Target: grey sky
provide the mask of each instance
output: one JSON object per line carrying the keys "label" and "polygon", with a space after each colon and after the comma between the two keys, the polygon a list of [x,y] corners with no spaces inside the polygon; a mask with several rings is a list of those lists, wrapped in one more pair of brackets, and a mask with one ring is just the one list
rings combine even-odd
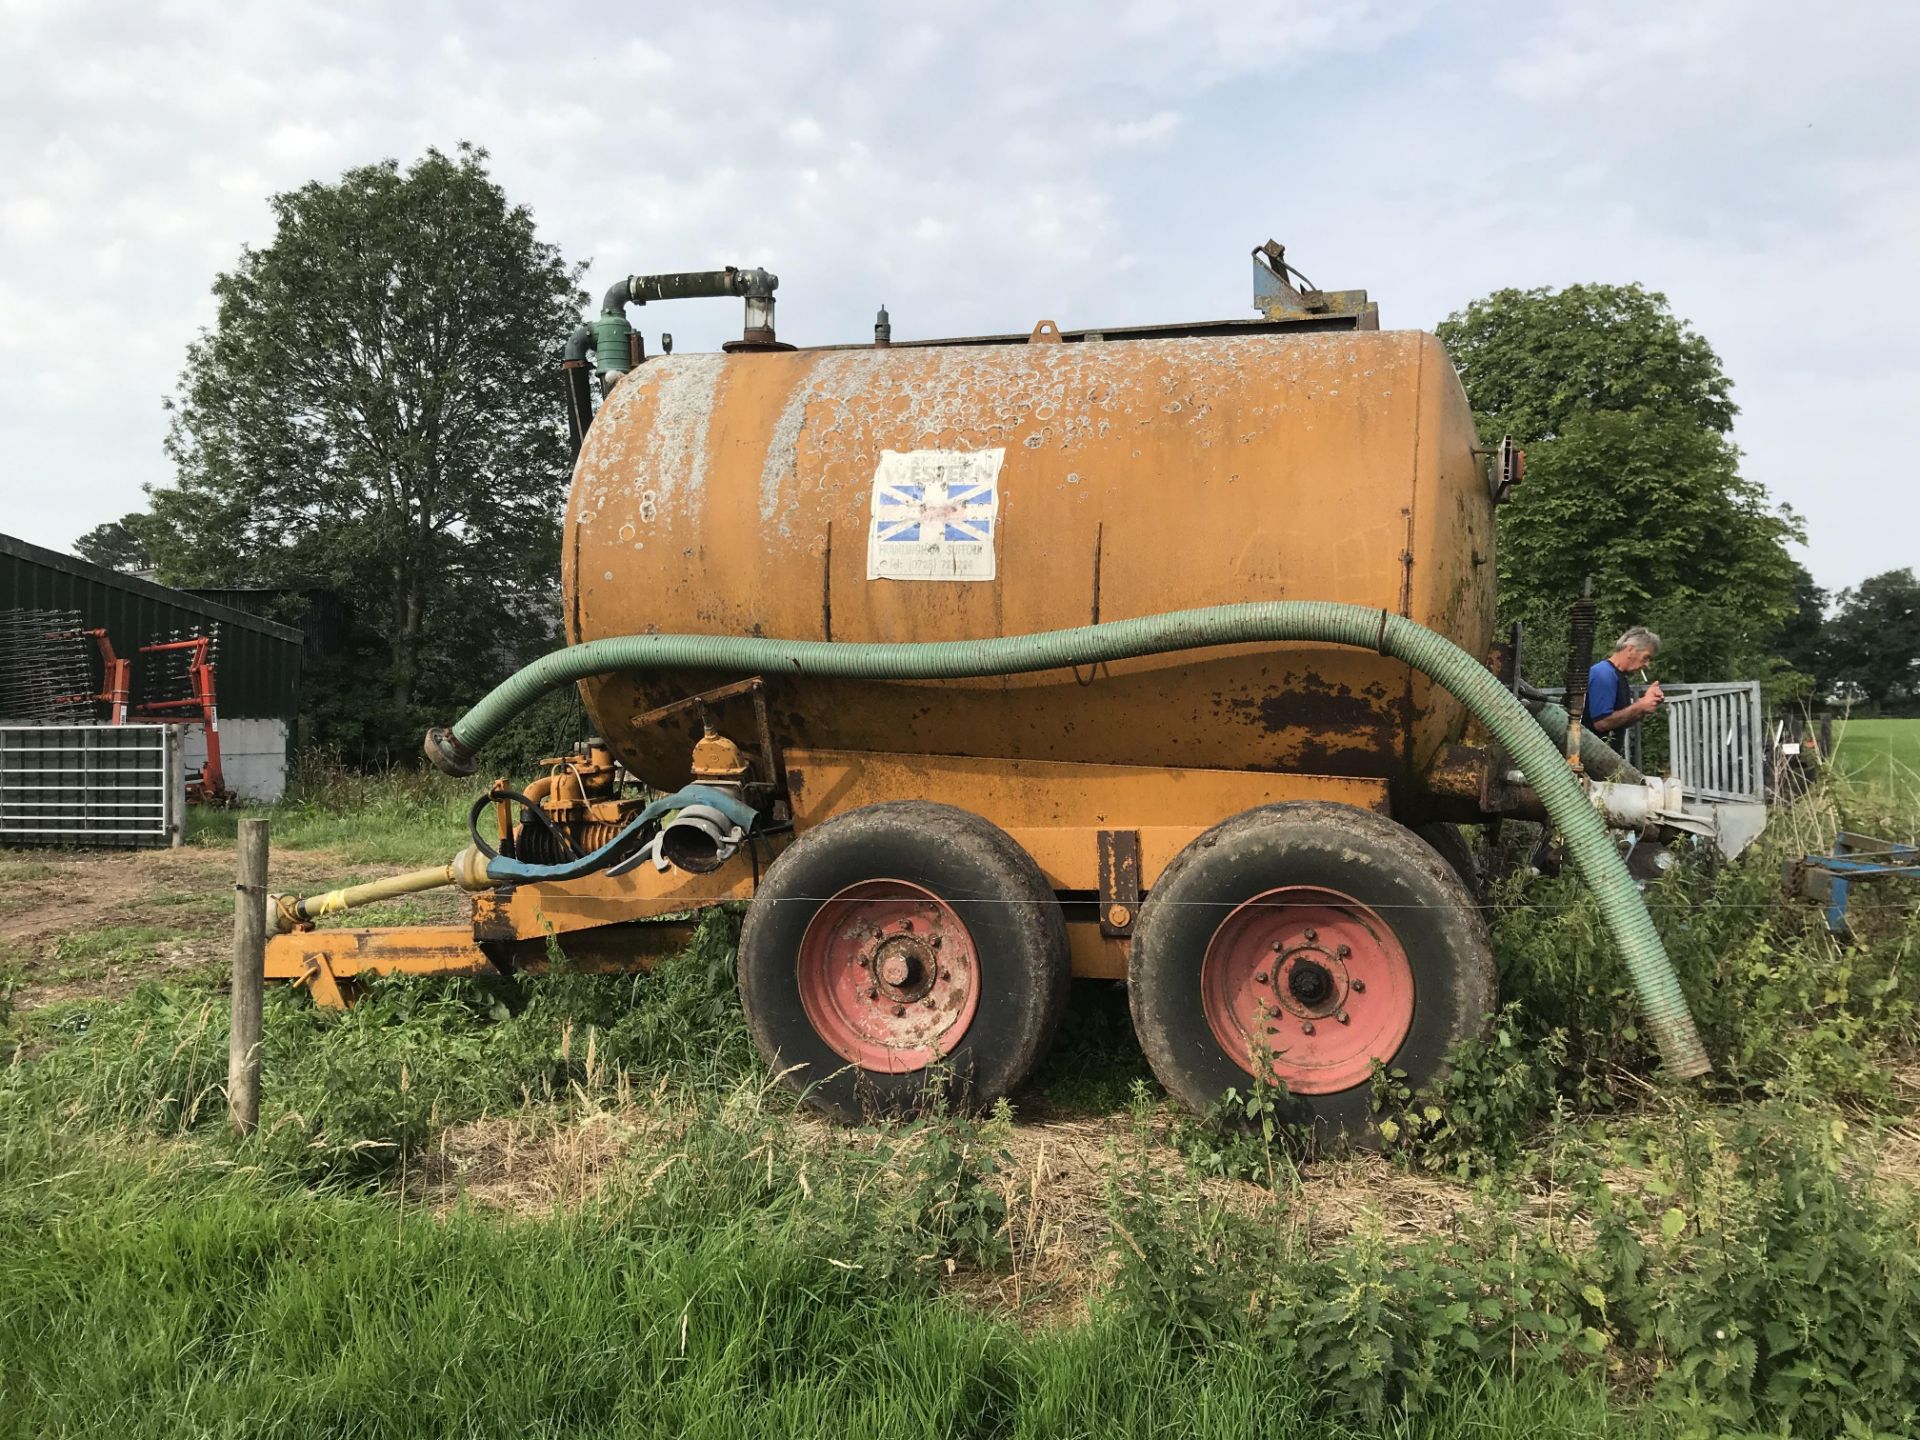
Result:
{"label": "grey sky", "polygon": [[[862,339],[884,299],[900,336],[1245,314],[1249,248],[1273,234],[1319,285],[1370,288],[1390,325],[1426,327],[1490,288],[1633,278],[1660,289],[1715,344],[1735,382],[1747,473],[1805,516],[1815,578],[1832,588],[1920,559],[1919,287],[1912,278],[1920,211],[1920,7],[1762,0],[1447,5],[1326,0],[1132,0],[568,8],[475,3],[84,4],[74,0],[0,0],[0,529],[55,547],[141,503],[140,485],[167,481],[164,408],[188,339],[212,318],[208,283],[246,245],[271,238],[267,195],[368,160],[471,140],[492,150],[495,175],[570,259],[591,259],[591,293],[628,271],[761,263],[781,274],[781,337],[800,343]],[[730,306],[649,311],[683,349],[712,347],[738,322]]]}

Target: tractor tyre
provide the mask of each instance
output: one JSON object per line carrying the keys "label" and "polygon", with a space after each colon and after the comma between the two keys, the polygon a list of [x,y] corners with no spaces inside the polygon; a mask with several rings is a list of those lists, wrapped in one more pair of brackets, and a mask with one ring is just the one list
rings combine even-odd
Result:
{"label": "tractor tyre", "polygon": [[938,1103],[977,1111],[1025,1082],[1049,1050],[1065,1007],[1070,981],[1066,932],[1059,904],[1035,862],[1007,833],[977,815],[943,804],[909,801],[874,805],[842,814],[800,835],[771,865],[743,921],[737,980],[749,1031],[774,1073],[812,1106],[845,1122],[914,1114]]}
{"label": "tractor tyre", "polygon": [[1136,922],[1128,971],[1135,1029],[1154,1072],[1176,1099],[1204,1114],[1232,1087],[1244,1092],[1258,1073],[1285,1086],[1284,1116],[1323,1139],[1341,1135],[1364,1146],[1377,1140],[1372,1080],[1376,1066],[1397,1072],[1416,1090],[1443,1077],[1452,1045],[1484,1031],[1497,1001],[1497,979],[1485,923],[1457,873],[1412,831],[1371,812],[1327,802],[1270,805],[1231,817],[1192,841],[1153,883]]}

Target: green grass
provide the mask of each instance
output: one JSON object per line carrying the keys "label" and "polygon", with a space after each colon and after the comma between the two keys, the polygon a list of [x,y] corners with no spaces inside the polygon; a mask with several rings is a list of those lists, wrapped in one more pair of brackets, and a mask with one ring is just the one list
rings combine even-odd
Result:
{"label": "green grass", "polygon": [[175,928],[138,925],[116,925],[61,936],[52,946],[51,957],[54,962],[68,966],[91,962],[94,968],[134,963],[149,957],[154,946],[179,939],[179,932]]}
{"label": "green grass", "polygon": [[466,817],[472,801],[486,788],[483,779],[455,779],[420,769],[394,769],[370,774],[352,771],[321,757],[305,757],[294,767],[284,799],[272,807],[192,808],[189,814],[188,841],[199,845],[232,845],[241,818],[269,818],[271,822],[274,848],[337,851],[349,864],[412,868],[444,862],[468,842]]}
{"label": "green grass", "polygon": [[1904,789],[1911,793],[1920,788],[1920,719],[1852,719],[1835,724],[1834,769],[1844,778],[1856,784]]}
{"label": "green grass", "polygon": [[1071,1328],[1027,1333],[939,1295],[933,1277],[884,1264],[912,1229],[876,1207],[852,1234],[832,1212],[846,1196],[808,1198],[788,1157],[741,1160],[710,1138],[651,1193],[637,1187],[546,1220],[503,1221],[461,1208],[444,1217],[365,1195],[291,1193],[264,1175],[142,1151],[78,1166],[16,1139],[0,1201],[0,1334],[12,1382],[0,1434],[26,1436],[538,1436],[884,1437],[1257,1436],[1596,1437],[1644,1433],[1587,1384],[1537,1370],[1513,1381],[1494,1373],[1434,1406],[1414,1429],[1393,1421],[1342,1423],[1329,1417],[1312,1374],[1245,1346],[1194,1355],[1142,1317],[1118,1313]]}
{"label": "green grass", "polygon": [[[183,933],[178,927],[129,924],[108,926],[59,935],[40,948],[38,961],[32,967],[38,983],[66,983],[100,978],[116,970],[136,975],[147,968],[161,946],[180,943]],[[33,946],[30,942],[0,942],[0,964],[25,975]]]}
{"label": "green grass", "polygon": [[1133,1031],[1125,986],[1113,981],[1078,980],[1073,983],[1070,1004],[1053,1047],[1033,1079],[1030,1099],[1051,1114],[1066,1116],[1110,1115],[1125,1109],[1137,1084],[1159,1089]]}

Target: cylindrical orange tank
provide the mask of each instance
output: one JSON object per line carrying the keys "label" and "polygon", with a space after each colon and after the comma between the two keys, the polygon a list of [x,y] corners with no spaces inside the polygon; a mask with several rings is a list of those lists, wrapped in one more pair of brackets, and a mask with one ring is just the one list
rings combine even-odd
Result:
{"label": "cylindrical orange tank", "polygon": [[[570,494],[562,569],[570,641],[655,631],[863,641],[931,641],[1018,634],[1242,600],[1319,599],[1382,607],[1434,628],[1478,656],[1490,642],[1495,592],[1493,508],[1467,402],[1441,343],[1423,332],[1238,333],[1170,339],[833,349],[653,358],[618,383],[589,431]],[[1366,652],[1283,645],[1160,656],[1087,671],[927,684],[769,677],[775,738],[788,747],[1408,777],[1463,728],[1461,708],[1403,665]],[[582,687],[595,724],[630,770],[662,788],[684,782],[692,717],[636,729],[634,714],[738,677],[682,673],[604,677]]]}

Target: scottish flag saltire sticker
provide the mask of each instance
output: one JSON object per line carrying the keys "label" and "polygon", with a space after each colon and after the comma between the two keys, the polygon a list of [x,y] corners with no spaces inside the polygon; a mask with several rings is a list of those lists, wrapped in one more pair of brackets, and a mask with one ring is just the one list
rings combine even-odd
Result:
{"label": "scottish flag saltire sticker", "polygon": [[873,479],[867,574],[870,580],[989,581],[996,577],[996,532],[1000,522],[998,480],[1005,453],[1003,448],[974,451],[929,450],[883,451]]}

